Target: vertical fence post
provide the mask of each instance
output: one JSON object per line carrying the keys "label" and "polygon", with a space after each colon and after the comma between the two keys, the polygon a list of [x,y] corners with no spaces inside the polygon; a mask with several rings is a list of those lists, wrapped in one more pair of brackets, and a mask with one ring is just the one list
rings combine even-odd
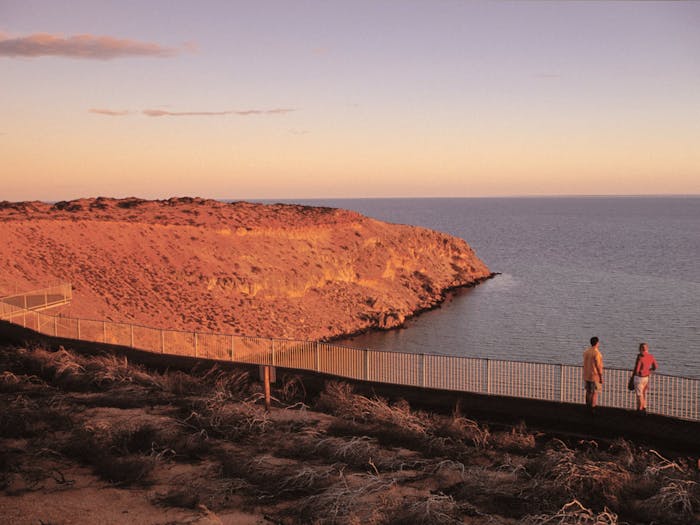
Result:
{"label": "vertical fence post", "polygon": [[161,353],[164,354],[165,347],[164,336],[164,330],[160,330],[161,338]]}
{"label": "vertical fence post", "polygon": [[197,358],[198,356],[198,341],[197,332],[193,332],[194,344],[194,357]]}
{"label": "vertical fence post", "polygon": [[130,323],[130,347],[133,348],[134,348],[134,327],[133,323]]}
{"label": "vertical fence post", "polygon": [[420,355],[420,365],[421,371],[420,386],[422,387],[426,387],[426,365],[425,360],[426,356],[423,352]]}
{"label": "vertical fence post", "polygon": [[485,393],[490,395],[491,391],[491,370],[490,359],[486,358],[485,361]]}
{"label": "vertical fence post", "polygon": [[78,318],[77,321],[77,340],[81,340],[80,322],[80,318]]}
{"label": "vertical fence post", "polygon": [[[364,364],[363,371],[364,379],[368,381],[369,381],[370,366],[369,361],[369,350],[365,348],[364,351]],[[384,378],[380,378],[380,380],[382,379]]]}
{"label": "vertical fence post", "polygon": [[230,355],[230,357],[233,362],[234,358],[234,337],[235,336],[231,335]]}
{"label": "vertical fence post", "polygon": [[27,310],[27,296],[25,293],[23,296],[24,308],[24,310]]}
{"label": "vertical fence post", "polygon": [[103,320],[103,343],[107,343],[106,323],[106,321]]}
{"label": "vertical fence post", "polygon": [[[271,362],[272,366],[275,366],[276,362],[275,353],[275,341],[273,338],[271,341]],[[269,372],[269,367],[268,369],[268,374]]]}
{"label": "vertical fence post", "polygon": [[57,321],[58,317],[56,315],[54,318],[54,337],[57,337]]}
{"label": "vertical fence post", "polygon": [[314,347],[314,370],[319,373],[320,357],[320,348],[319,350],[320,342],[316,340]]}
{"label": "vertical fence post", "polygon": [[48,305],[48,290],[45,290],[44,293],[44,306]]}
{"label": "vertical fence post", "polygon": [[564,373],[563,364],[559,365],[560,386],[560,402],[564,402]]}

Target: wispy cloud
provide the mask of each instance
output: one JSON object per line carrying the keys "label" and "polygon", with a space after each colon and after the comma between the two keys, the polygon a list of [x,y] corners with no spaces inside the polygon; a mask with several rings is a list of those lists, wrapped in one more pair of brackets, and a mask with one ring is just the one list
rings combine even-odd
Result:
{"label": "wispy cloud", "polygon": [[[165,47],[158,44],[127,39],[122,39],[109,36],[98,36],[87,34],[68,36],[46,33],[38,33],[26,36],[12,38],[0,33],[0,57],[8,57],[12,58],[23,57],[32,58],[46,56],[56,56],[83,59],[90,59],[107,60],[124,57],[170,57],[178,54],[183,50],[174,48]],[[193,44],[187,44],[184,49],[191,49]]]}
{"label": "wispy cloud", "polygon": [[115,110],[99,108],[90,108],[88,111],[91,113],[110,116],[123,116],[131,114],[132,112],[128,110]]}
{"label": "wispy cloud", "polygon": [[258,110],[260,109],[236,110],[214,111],[169,111],[157,109],[146,109],[141,112],[145,115],[152,117],[157,117],[172,116],[176,117],[183,116],[210,116],[233,115],[243,116],[260,115],[285,114],[295,111],[295,109],[287,108],[274,108],[276,109]]}

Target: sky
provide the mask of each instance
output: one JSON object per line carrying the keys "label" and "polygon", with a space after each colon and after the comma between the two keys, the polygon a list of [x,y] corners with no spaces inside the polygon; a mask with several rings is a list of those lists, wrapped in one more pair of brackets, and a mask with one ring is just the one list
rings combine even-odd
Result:
{"label": "sky", "polygon": [[0,0],[0,200],[62,200],[95,196],[161,198],[186,195],[225,199],[297,199],[355,197],[482,197],[487,196],[700,194],[700,2],[493,2],[422,0],[282,1],[79,0]]}

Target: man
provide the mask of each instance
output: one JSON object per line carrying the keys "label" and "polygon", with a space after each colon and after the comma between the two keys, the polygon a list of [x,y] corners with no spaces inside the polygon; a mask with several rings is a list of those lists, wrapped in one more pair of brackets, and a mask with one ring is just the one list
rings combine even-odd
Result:
{"label": "man", "polygon": [[599,350],[599,337],[592,337],[590,340],[590,347],[586,349],[583,355],[583,377],[585,385],[585,394],[586,404],[592,414],[597,404],[597,400],[598,392],[602,390],[603,376],[603,361],[601,352]]}

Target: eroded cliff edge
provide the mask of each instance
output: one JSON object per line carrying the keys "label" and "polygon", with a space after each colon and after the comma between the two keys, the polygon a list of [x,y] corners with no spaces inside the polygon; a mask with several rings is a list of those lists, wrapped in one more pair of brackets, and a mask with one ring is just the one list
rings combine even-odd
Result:
{"label": "eroded cliff edge", "polygon": [[148,326],[297,339],[327,339],[370,329],[399,327],[407,317],[440,304],[449,289],[476,284],[492,274],[464,240],[420,227],[384,223],[347,210],[295,205],[268,205],[239,202],[229,204],[196,198],[176,198],[158,201],[98,198],[48,204],[38,202],[0,203],[0,263],[3,269],[0,288],[27,287],[57,279],[74,283],[74,302],[65,314],[85,318],[135,322]]}

